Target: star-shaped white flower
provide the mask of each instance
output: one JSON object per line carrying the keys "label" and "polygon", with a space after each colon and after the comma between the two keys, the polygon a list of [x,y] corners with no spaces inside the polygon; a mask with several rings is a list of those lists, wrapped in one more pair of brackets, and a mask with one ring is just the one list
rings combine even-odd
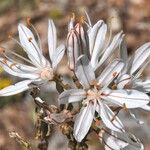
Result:
{"label": "star-shaped white flower", "polygon": [[56,33],[56,29],[54,24],[52,20],[49,20],[48,31],[48,46],[50,61],[47,60],[44,56],[42,50],[38,44],[37,43],[34,36],[29,28],[22,24],[19,24],[18,27],[20,43],[19,44],[24,50],[26,52],[29,59],[27,59],[19,55],[14,52],[9,52],[12,54],[24,60],[29,63],[30,63],[30,65],[26,65],[16,61],[13,59],[7,56],[8,55],[4,52],[0,58],[0,64],[4,70],[10,74],[24,79],[23,81],[19,82],[14,85],[9,86],[1,90],[0,91],[0,96],[7,96],[16,94],[26,90],[30,88],[30,83],[34,83],[37,85],[53,80],[55,74],[56,68],[58,64],[62,58],[64,54],[65,49],[64,45],[60,45],[60,46],[56,48],[56,37],[57,39]]}
{"label": "star-shaped white flower", "polygon": [[76,65],[76,69],[75,72],[78,79],[83,87],[83,89],[71,89],[63,92],[59,97],[59,101],[63,104],[77,102],[81,101],[83,106],[82,107],[79,114],[77,116],[75,121],[74,130],[74,135],[77,141],[81,142],[82,140],[88,132],[92,123],[93,119],[95,116],[95,112],[97,112],[101,118],[105,126],[111,129],[112,130],[119,132],[123,132],[125,130],[124,129],[123,125],[119,119],[109,107],[109,105],[115,106],[119,106],[124,107],[125,104],[127,108],[137,108],[147,104],[150,100],[150,98],[145,94],[141,92],[133,90],[112,90],[109,88],[114,79],[117,77],[124,66],[124,63],[120,60],[116,60],[114,61],[105,68],[100,75],[96,79],[95,74],[93,68],[87,57],[83,56],[81,56],[78,60]]}
{"label": "star-shaped white flower", "polygon": [[[129,89],[134,89],[145,93],[149,93],[150,91],[150,78],[148,77],[145,79],[140,79],[140,77],[143,71],[148,65],[150,61],[150,43],[147,43],[138,48],[132,56],[128,59],[127,50],[126,46],[123,41],[120,49],[121,51],[121,57],[124,61],[125,65],[124,68],[121,73],[119,77],[117,78],[116,83],[118,89],[124,89],[122,88]],[[142,109],[149,110],[150,110],[150,107],[147,105],[142,107],[144,108]]]}

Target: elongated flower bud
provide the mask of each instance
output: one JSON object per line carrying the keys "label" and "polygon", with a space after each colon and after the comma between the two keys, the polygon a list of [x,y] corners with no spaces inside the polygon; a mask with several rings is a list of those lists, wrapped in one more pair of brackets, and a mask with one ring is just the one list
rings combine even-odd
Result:
{"label": "elongated flower bud", "polygon": [[69,62],[69,68],[72,70],[74,70],[75,65],[78,57],[82,54],[83,54],[89,57],[88,42],[88,38],[87,33],[83,26],[84,19],[81,17],[80,21],[74,26],[75,18],[74,14],[71,19],[68,27],[69,31],[67,39],[67,51]]}
{"label": "elongated flower bud", "polygon": [[72,70],[74,70],[75,66],[76,63],[79,56],[81,55],[80,50],[80,48],[81,44],[80,46],[79,36],[77,32],[73,29],[68,33],[67,40],[67,52],[69,64],[69,68]]}
{"label": "elongated flower bud", "polygon": [[80,22],[76,24],[75,29],[79,35],[79,38],[81,46],[81,54],[83,54],[87,56],[87,57],[91,56],[89,54],[88,36],[87,33],[82,24],[82,22],[81,24]]}

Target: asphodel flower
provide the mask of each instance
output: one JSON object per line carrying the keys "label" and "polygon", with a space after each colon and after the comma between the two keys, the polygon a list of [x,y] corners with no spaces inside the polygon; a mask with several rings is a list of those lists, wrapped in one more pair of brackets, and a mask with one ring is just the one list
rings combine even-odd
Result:
{"label": "asphodel flower", "polygon": [[[148,77],[144,79],[141,79],[140,77],[143,71],[148,65],[150,61],[150,43],[147,43],[138,48],[132,56],[128,59],[128,57],[126,45],[125,45],[123,41],[120,49],[121,51],[120,53],[121,57],[124,61],[125,65],[121,73],[118,77],[116,81],[116,85],[118,89],[134,89],[145,93],[149,93],[150,91],[150,78]],[[150,107],[147,105],[142,107],[144,108],[142,109],[149,110],[150,110]]]}
{"label": "asphodel flower", "polygon": [[110,108],[109,106],[118,106],[123,108],[125,106],[128,108],[136,108],[141,107],[149,103],[150,99],[146,94],[135,90],[115,90],[111,89],[111,84],[114,80],[119,74],[123,68],[124,67],[124,63],[120,60],[115,60],[104,69],[100,75],[96,78],[95,75],[94,70],[86,56],[81,56],[78,60],[76,66],[75,72],[78,79],[80,83],[83,87],[83,89],[72,89],[64,91],[59,97],[59,102],[62,104],[78,102],[82,102],[82,107],[79,114],[77,116],[75,120],[74,131],[74,135],[77,141],[81,143],[82,140],[88,132],[91,126],[92,122],[95,117],[95,112],[97,112],[101,118],[105,126],[110,129],[119,132],[124,132],[124,127],[120,120]]}
{"label": "asphodel flower", "polygon": [[[111,39],[111,33],[109,39],[107,37],[108,28],[106,24],[105,24],[103,20],[100,20],[92,26],[92,25],[88,16],[89,23],[86,23],[85,19],[84,21],[84,17],[81,17],[80,21],[75,25],[74,26],[75,18],[74,14],[69,23],[69,30],[67,38],[67,50],[69,65],[70,69],[74,70],[78,57],[82,54],[86,55],[90,60],[91,62],[91,64],[94,69],[95,70],[105,62],[109,59],[113,52],[118,48],[119,48],[119,45],[122,40],[123,36],[122,31],[115,35],[113,39]],[[87,26],[84,25],[87,24]],[[107,43],[106,41],[107,39]]]}
{"label": "asphodel flower", "polygon": [[[30,85],[32,84],[37,86],[46,82],[52,81],[54,79],[56,68],[58,64],[62,58],[64,54],[65,49],[64,45],[60,45],[59,47],[56,47],[57,36],[56,33],[56,28],[52,20],[49,20],[48,27],[48,46],[50,62],[44,56],[42,50],[41,45],[37,43],[33,34],[30,29],[25,26],[26,25],[20,24],[18,26],[19,38],[20,42],[16,41],[23,49],[26,53],[29,59],[27,59],[11,51],[8,51],[10,54],[23,60],[23,61],[28,63],[27,65],[15,60],[14,59],[9,57],[2,47],[1,49],[0,64],[5,71],[10,74],[17,77],[24,78],[24,80],[19,82],[14,85],[9,86],[1,90],[0,91],[0,96],[7,96],[16,94],[26,90],[30,88],[31,87]],[[39,38],[38,34],[37,35]]]}

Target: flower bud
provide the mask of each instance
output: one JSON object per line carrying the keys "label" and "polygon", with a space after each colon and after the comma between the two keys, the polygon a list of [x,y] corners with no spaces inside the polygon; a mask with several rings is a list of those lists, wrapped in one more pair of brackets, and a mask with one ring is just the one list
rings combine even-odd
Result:
{"label": "flower bud", "polygon": [[89,48],[88,41],[88,37],[87,33],[82,24],[83,20],[80,24],[80,22],[76,24],[75,29],[79,36],[79,38],[81,46],[81,54],[83,54],[89,57],[90,56],[89,53],[88,46]]}
{"label": "flower bud", "polygon": [[75,65],[79,56],[81,55],[80,50],[81,47],[78,33],[73,29],[72,28],[68,34],[67,39],[67,52],[69,64],[69,68],[72,70],[76,69],[75,68]]}
{"label": "flower bud", "polygon": [[89,56],[88,51],[88,39],[87,32],[85,30],[83,26],[83,22],[84,22],[83,18],[80,19],[79,23],[77,23],[74,27],[75,18],[73,14],[73,17],[71,19],[68,27],[69,31],[67,38],[67,53],[69,61],[69,68],[72,70],[74,70],[76,62],[78,58],[81,54],[86,54],[84,55]]}

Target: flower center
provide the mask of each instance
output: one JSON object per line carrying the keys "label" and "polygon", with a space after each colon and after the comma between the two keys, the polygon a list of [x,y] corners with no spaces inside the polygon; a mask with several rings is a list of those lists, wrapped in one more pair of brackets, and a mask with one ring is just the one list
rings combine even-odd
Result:
{"label": "flower center", "polygon": [[43,80],[52,80],[54,76],[53,69],[51,68],[45,68],[41,71],[40,76]]}
{"label": "flower center", "polygon": [[92,89],[91,91],[91,89],[87,91],[87,99],[90,100],[99,100],[101,96],[100,90],[99,92],[97,89]]}

